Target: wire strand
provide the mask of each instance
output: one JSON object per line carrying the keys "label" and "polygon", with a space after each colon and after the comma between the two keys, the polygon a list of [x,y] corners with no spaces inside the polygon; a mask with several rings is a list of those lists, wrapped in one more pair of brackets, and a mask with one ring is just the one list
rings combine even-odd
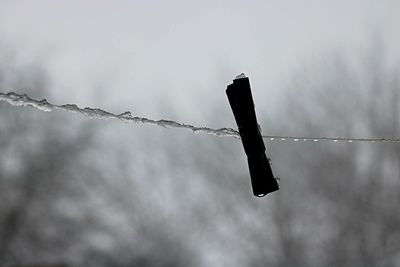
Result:
{"label": "wire strand", "polygon": [[[151,124],[166,128],[177,128],[188,129],[195,133],[203,133],[218,136],[226,136],[241,139],[238,131],[231,128],[224,128],[214,129],[207,127],[199,127],[170,120],[160,119],[162,120],[156,120],[143,117],[132,116],[131,112],[127,111],[120,114],[116,114],[97,108],[88,108],[90,107],[81,108],[74,104],[68,104],[58,105],[50,103],[45,99],[39,100],[34,99],[25,94],[18,94],[14,92],[4,93],[0,93],[0,101],[4,101],[14,106],[28,106],[47,112],[55,110],[62,110],[77,113],[93,119],[117,119],[129,123],[136,123]],[[381,142],[392,143],[400,143],[400,138],[356,138],[334,137],[317,137],[295,136],[269,135],[262,135],[263,138],[272,141],[285,141],[304,142],[308,141],[315,142],[321,141],[342,142],[347,142],[349,143],[356,142],[383,143]]]}

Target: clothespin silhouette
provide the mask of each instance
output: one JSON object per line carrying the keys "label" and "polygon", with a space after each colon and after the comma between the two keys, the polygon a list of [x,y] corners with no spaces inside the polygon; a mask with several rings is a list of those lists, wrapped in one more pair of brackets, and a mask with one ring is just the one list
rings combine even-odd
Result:
{"label": "clothespin silhouette", "polygon": [[245,152],[247,156],[253,192],[254,195],[260,197],[264,196],[269,193],[279,190],[279,186],[277,180],[273,175],[271,167],[265,153],[266,149],[264,144],[256,117],[253,99],[252,97],[249,79],[242,73],[236,77],[232,84],[227,86],[226,93],[236,121],[244,148]]}

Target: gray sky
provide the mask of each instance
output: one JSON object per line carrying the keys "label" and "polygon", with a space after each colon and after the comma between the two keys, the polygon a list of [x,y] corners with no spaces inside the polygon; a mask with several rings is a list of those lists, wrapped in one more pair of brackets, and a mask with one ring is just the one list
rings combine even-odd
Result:
{"label": "gray sky", "polygon": [[[46,0],[28,1],[0,0],[0,37],[7,42],[21,48],[26,59],[43,56],[52,77],[54,88],[54,100],[61,103],[68,102],[110,108],[115,112],[129,110],[140,115],[162,118],[164,114],[159,105],[173,106],[183,111],[179,119],[189,123],[208,124],[202,114],[213,105],[227,105],[224,89],[237,73],[244,72],[251,78],[258,113],[262,114],[275,104],[274,97],[296,69],[304,63],[317,59],[325,53],[338,50],[359,51],[365,48],[373,33],[379,30],[393,59],[399,59],[400,38],[398,33],[400,1],[352,0],[327,1],[321,0],[293,1],[136,1],[54,1]],[[233,120],[222,126],[234,126]],[[228,105],[223,111],[230,112]]]}

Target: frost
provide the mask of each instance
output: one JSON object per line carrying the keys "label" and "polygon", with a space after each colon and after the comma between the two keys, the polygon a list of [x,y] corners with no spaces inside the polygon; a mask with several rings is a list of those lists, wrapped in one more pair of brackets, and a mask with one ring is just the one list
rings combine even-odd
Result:
{"label": "frost", "polygon": [[30,106],[37,109],[48,112],[57,109],[76,113],[94,119],[116,119],[130,123],[136,123],[151,124],[165,128],[179,128],[191,130],[195,133],[203,133],[218,136],[229,136],[237,138],[240,138],[238,131],[230,128],[226,128],[214,129],[206,127],[197,127],[192,125],[180,123],[175,121],[162,119],[160,120],[155,120],[143,117],[136,117],[132,116],[131,112],[127,111],[119,114],[115,114],[98,108],[91,108],[89,107],[81,108],[74,104],[68,104],[58,105],[49,103],[46,99],[38,100],[33,99],[24,94],[19,94],[12,92],[5,94],[0,92],[0,101],[4,101],[14,106]]}
{"label": "frost", "polygon": [[[238,131],[231,128],[224,128],[214,129],[206,127],[199,127],[170,120],[160,119],[162,120],[157,120],[141,117],[133,116],[130,111],[127,111],[119,114],[115,114],[98,108],[91,108],[89,107],[81,108],[74,104],[68,104],[58,105],[50,103],[45,99],[40,100],[36,100],[24,94],[18,94],[14,92],[4,93],[0,93],[0,101],[4,101],[14,106],[29,106],[44,111],[49,112],[57,109],[76,113],[94,119],[102,119],[106,120],[111,119],[117,119],[124,122],[131,123],[153,124],[154,125],[165,128],[178,128],[190,130],[194,133],[203,133],[218,136],[233,137],[240,140],[240,136]],[[347,142],[394,142],[399,143],[400,139],[391,138],[354,138],[332,137],[312,137],[290,136],[268,135],[262,135],[263,138],[267,138],[272,141],[275,140],[287,141],[285,140],[301,141],[312,141],[316,142],[320,141]],[[236,79],[247,78],[243,73],[236,77]]]}
{"label": "frost", "polygon": [[6,101],[7,102],[12,105],[17,106],[30,106],[38,109],[44,111],[48,112],[52,111],[52,106],[48,103],[46,99],[38,100],[34,100],[30,98],[25,94],[20,95],[13,92],[9,92],[11,93],[4,94],[0,93],[0,100]]}

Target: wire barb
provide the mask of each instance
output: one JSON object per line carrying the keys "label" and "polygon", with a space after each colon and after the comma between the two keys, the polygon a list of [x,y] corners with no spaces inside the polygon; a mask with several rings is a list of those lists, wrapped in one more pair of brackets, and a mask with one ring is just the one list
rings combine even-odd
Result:
{"label": "wire barb", "polygon": [[[39,100],[34,99],[25,94],[18,94],[14,92],[4,93],[0,93],[0,101],[4,101],[14,106],[30,106],[39,110],[49,112],[55,110],[62,110],[77,113],[93,119],[117,119],[127,123],[136,123],[151,124],[166,128],[177,128],[188,129],[195,133],[200,133],[209,134],[217,136],[232,137],[240,139],[240,136],[238,131],[231,128],[224,128],[214,129],[207,127],[199,127],[170,120],[160,119],[162,120],[157,120],[141,117],[133,116],[129,110],[120,114],[116,114],[97,108],[88,108],[90,107],[81,108],[74,104],[68,104],[58,105],[50,103],[45,99]],[[315,137],[293,136],[269,135],[262,135],[263,138],[272,141],[285,141],[290,140],[296,142],[305,141],[316,142],[320,141],[343,142],[351,143],[354,142],[363,142],[376,143],[380,142],[393,143],[400,143],[400,138],[355,138],[333,137]]]}

